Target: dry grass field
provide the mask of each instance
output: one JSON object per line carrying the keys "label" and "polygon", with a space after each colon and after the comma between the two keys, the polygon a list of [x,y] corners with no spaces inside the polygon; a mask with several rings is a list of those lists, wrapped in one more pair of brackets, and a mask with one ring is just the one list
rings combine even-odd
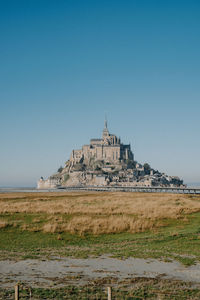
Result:
{"label": "dry grass field", "polygon": [[[0,228],[4,228],[8,226],[17,226],[24,230],[57,233],[67,232],[73,234],[83,235],[87,233],[91,233],[96,235],[107,233],[120,233],[125,232],[136,233],[160,227],[166,224],[165,220],[181,218],[187,222],[187,215],[196,212],[200,212],[200,196],[194,195],[164,194],[155,193],[155,194],[146,193],[110,192],[52,192],[50,193],[16,193],[0,194]],[[13,221],[5,216],[19,213],[35,215],[31,222],[22,220],[15,218]]]}

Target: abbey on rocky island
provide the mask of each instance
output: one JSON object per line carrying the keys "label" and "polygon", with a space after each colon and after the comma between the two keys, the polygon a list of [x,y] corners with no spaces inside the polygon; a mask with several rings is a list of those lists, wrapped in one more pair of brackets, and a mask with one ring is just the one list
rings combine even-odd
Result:
{"label": "abbey on rocky island", "polygon": [[179,179],[179,177],[167,175],[151,168],[147,163],[143,165],[135,161],[133,153],[132,153],[130,144],[126,145],[122,143],[120,139],[115,135],[109,133],[107,124],[107,120],[105,120],[104,127],[101,139],[91,139],[89,145],[83,145],[81,149],[77,150],[73,150],[68,161],[66,162],[64,167],[60,167],[56,173],[52,175],[45,181],[42,176],[37,184],[37,188],[41,189],[62,187],[79,186],[173,186],[179,186],[183,185],[183,181]]}

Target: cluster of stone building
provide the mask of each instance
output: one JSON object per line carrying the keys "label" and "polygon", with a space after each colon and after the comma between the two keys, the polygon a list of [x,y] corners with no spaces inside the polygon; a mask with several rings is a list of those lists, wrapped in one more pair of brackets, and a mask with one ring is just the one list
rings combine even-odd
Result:
{"label": "cluster of stone building", "polygon": [[125,145],[121,143],[120,138],[114,135],[109,133],[107,126],[107,122],[105,119],[105,122],[102,137],[101,139],[91,139],[89,145],[83,145],[82,149],[78,150],[73,150],[70,157],[70,161],[73,165],[77,163],[80,163],[80,161],[84,161],[85,164],[88,164],[91,159],[97,160],[102,160],[106,162],[113,163],[113,164],[118,163],[119,160],[129,160],[127,159],[133,160],[134,158],[131,149],[130,145]]}
{"label": "cluster of stone building", "polygon": [[183,185],[183,181],[174,176],[168,176],[153,169],[147,164],[143,165],[136,162],[132,153],[130,144],[124,145],[118,137],[109,133],[106,119],[101,139],[91,139],[89,145],[83,145],[81,149],[72,151],[70,158],[66,163],[64,168],[59,168],[59,171],[51,176],[46,181],[41,177],[37,185],[38,188],[49,188],[76,186],[168,186],[172,187]]}

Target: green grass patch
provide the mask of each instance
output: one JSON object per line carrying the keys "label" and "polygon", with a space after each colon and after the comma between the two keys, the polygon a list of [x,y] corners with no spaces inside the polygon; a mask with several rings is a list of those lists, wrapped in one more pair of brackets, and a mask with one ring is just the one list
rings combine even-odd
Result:
{"label": "green grass patch", "polygon": [[185,222],[183,219],[173,220],[165,220],[165,226],[155,230],[146,232],[133,234],[129,233],[111,234],[107,234],[95,236],[89,234],[82,237],[66,233],[45,233],[39,230],[22,230],[21,225],[26,224],[34,227],[36,223],[39,228],[44,224],[48,216],[44,214],[5,214],[0,216],[1,219],[4,219],[13,224],[18,221],[17,226],[10,226],[0,229],[0,259],[5,259],[5,257],[16,257],[20,259],[27,257],[35,257],[39,258],[52,256],[56,255],[78,257],[98,256],[105,254],[110,254],[116,257],[126,258],[127,257],[152,258],[166,260],[171,259],[175,259],[186,265],[190,265],[200,260],[200,213],[195,213],[186,217],[189,219]]}

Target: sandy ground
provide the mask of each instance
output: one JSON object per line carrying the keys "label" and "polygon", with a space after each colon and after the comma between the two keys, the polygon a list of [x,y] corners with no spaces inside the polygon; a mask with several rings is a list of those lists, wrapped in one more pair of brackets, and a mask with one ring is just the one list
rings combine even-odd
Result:
{"label": "sandy ground", "polygon": [[35,287],[61,287],[67,284],[87,284],[89,281],[102,278],[114,278],[117,280],[124,280],[136,277],[142,277],[155,278],[159,276],[163,279],[181,280],[187,282],[200,283],[200,263],[189,267],[186,267],[175,261],[173,262],[165,262],[153,259],[147,259],[130,258],[123,260],[112,258],[108,256],[102,256],[97,258],[80,259],[68,258],[55,258],[51,260],[39,260],[29,259],[16,262],[7,260],[0,261],[0,287],[13,287],[13,284],[19,281]]}

